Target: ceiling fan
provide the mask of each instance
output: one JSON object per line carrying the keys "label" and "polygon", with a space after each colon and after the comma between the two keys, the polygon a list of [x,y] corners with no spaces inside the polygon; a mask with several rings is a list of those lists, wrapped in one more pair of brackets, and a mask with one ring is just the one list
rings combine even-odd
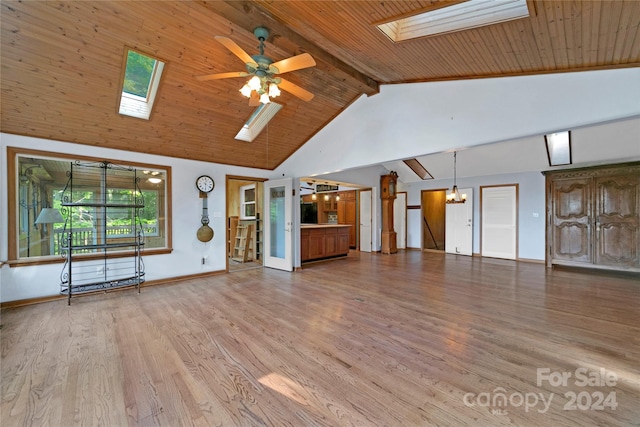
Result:
{"label": "ceiling fan", "polygon": [[280,61],[275,62],[270,58],[264,55],[264,42],[270,33],[263,27],[256,27],[253,32],[260,42],[258,55],[249,55],[232,40],[226,37],[218,36],[214,38],[245,63],[246,71],[220,73],[198,76],[194,77],[200,81],[204,81],[229,78],[246,77],[252,76],[240,90],[243,95],[249,98],[249,104],[254,106],[260,103],[266,104],[270,102],[270,98],[280,95],[280,88],[305,101],[313,100],[314,94],[280,77],[280,74],[315,66],[315,60],[307,53],[300,54]]}

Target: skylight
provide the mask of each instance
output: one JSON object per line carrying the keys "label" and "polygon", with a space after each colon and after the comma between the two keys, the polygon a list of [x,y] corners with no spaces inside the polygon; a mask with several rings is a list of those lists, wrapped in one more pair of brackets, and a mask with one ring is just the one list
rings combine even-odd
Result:
{"label": "skylight", "polygon": [[394,42],[398,42],[438,34],[447,33],[499,23],[529,16],[526,0],[469,0],[461,3],[405,18],[378,25],[378,28]]}
{"label": "skylight", "polygon": [[282,104],[271,102],[267,104],[260,104],[253,113],[236,136],[235,139],[248,142],[252,142],[260,133],[266,125],[281,108]]}
{"label": "skylight", "polygon": [[571,152],[571,135],[569,130],[545,135],[545,140],[549,164],[551,166],[568,165],[572,163]]}
{"label": "skylight", "polygon": [[150,116],[164,66],[164,63],[153,58],[128,49],[126,57],[126,61],[119,113],[125,115],[148,120]]}
{"label": "skylight", "polygon": [[423,180],[433,179],[433,176],[426,169],[418,159],[414,158],[403,160],[403,161],[413,172]]}

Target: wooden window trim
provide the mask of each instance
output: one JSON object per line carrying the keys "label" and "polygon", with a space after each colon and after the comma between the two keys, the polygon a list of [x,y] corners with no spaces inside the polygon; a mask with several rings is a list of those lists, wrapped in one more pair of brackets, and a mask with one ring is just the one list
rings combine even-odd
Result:
{"label": "wooden window trim", "polygon": [[[166,209],[163,222],[167,222],[166,233],[166,247],[147,249],[143,252],[143,256],[172,253],[172,220],[171,167],[167,166],[100,158],[88,156],[77,155],[7,146],[8,218],[8,259],[7,263],[10,267],[40,265],[65,262],[60,256],[52,255],[43,257],[19,258],[19,253],[17,235],[18,219],[16,213],[16,198],[17,178],[16,169],[18,156],[30,156],[73,161],[77,160],[94,162],[99,161],[106,161],[116,164],[125,164],[140,169],[160,169],[166,171],[165,193],[167,198]],[[130,256],[126,251],[106,255],[110,258]],[[92,255],[86,255],[87,259],[91,259]],[[104,258],[104,253],[99,256]]]}

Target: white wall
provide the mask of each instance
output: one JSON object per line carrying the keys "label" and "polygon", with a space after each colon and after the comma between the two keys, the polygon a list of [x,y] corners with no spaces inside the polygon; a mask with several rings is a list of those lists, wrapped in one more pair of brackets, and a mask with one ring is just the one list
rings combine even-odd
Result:
{"label": "white wall", "polygon": [[369,97],[362,96],[312,138],[277,169],[296,176],[327,173],[450,150],[544,134],[554,131],[581,127],[640,115],[640,68],[613,70],[443,82],[383,85],[379,94]]}
{"label": "white wall", "polygon": [[[8,256],[8,226],[7,222],[9,205],[7,198],[7,146],[19,147],[58,153],[74,154],[125,162],[139,162],[170,166],[172,170],[172,226],[173,252],[169,254],[143,256],[147,281],[218,271],[226,269],[226,200],[225,178],[226,174],[256,177],[273,178],[273,172],[268,171],[172,158],[141,153],[129,152],[6,134],[0,134],[1,161],[0,166],[1,185],[0,204],[0,261],[6,261]],[[0,301],[4,302],[59,294],[60,275],[62,263],[33,266],[10,267],[6,263],[0,270]],[[195,187],[195,179],[202,174],[208,174],[215,180],[215,190],[209,196],[208,205],[210,224],[216,234],[210,242],[204,243],[197,240],[196,233],[201,224],[202,202]],[[202,266],[201,259],[208,256],[208,262]]]}
{"label": "white wall", "polygon": [[[473,199],[474,203],[473,212],[473,253],[480,253],[480,186],[518,184],[518,257],[522,259],[545,260],[545,178],[540,172],[527,172],[527,173],[495,175],[457,179],[458,188],[473,188]],[[421,190],[448,188],[450,190],[453,184],[452,180],[431,180],[399,186],[401,191],[407,191],[407,205],[421,205]],[[421,209],[410,209],[408,215],[407,246],[413,248],[421,248],[421,220]]]}

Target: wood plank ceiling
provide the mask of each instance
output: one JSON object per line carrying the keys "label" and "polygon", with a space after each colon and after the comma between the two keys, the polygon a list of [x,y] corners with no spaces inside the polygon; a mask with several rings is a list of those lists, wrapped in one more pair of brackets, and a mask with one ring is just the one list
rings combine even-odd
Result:
{"label": "wood plank ceiling", "polygon": [[[226,1],[89,1],[23,2],[1,1],[1,132],[182,158],[253,167],[273,169],[362,94],[375,95],[380,84],[492,77],[640,66],[640,1],[568,0],[529,0],[530,17],[486,27],[392,44],[373,24],[458,1],[298,1],[294,0]],[[288,73],[285,78],[315,94],[315,99],[306,103],[285,92],[277,101],[285,105],[259,137],[250,144],[233,139],[254,110],[238,92],[245,79],[232,79],[198,82],[194,75],[245,70],[241,61],[213,39],[216,34],[229,37],[250,54],[256,54],[258,43],[252,32],[256,26],[266,26],[271,31],[264,53],[277,61],[306,51],[316,59],[317,67]],[[167,62],[153,113],[149,121],[122,116],[117,113],[125,48],[132,47]]]}

